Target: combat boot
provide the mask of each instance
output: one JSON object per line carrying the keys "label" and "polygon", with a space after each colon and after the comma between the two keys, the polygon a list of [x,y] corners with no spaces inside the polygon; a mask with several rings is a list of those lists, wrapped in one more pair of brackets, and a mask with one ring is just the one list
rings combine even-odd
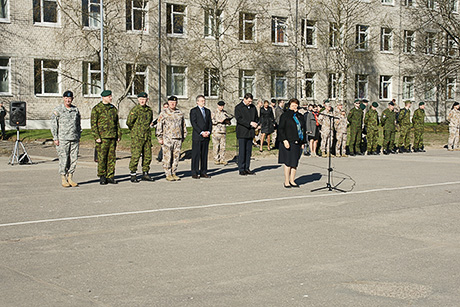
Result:
{"label": "combat boot", "polygon": [[174,177],[172,175],[168,175],[167,177],[166,175],[166,180],[169,181],[175,181]]}
{"label": "combat boot", "polygon": [[328,157],[327,156],[327,154],[326,153],[322,153],[321,157],[322,156],[324,158]]}
{"label": "combat boot", "polygon": [[78,187],[78,183],[73,181],[72,179],[73,175],[74,174],[69,174],[68,173],[67,180],[70,185],[70,186],[74,187]]}
{"label": "combat boot", "polygon": [[180,181],[181,180],[180,177],[179,178],[176,174],[172,174],[173,179],[176,181]]}
{"label": "combat boot", "polygon": [[136,174],[131,174],[130,177],[130,181],[133,183],[139,183],[139,181]]}
{"label": "combat boot", "polygon": [[107,178],[104,176],[100,176],[100,184],[103,185],[107,185]]}
{"label": "combat boot", "polygon": [[398,151],[400,152],[398,153],[405,153],[405,149],[404,146],[400,146],[402,147],[399,147]]}
{"label": "combat boot", "polygon": [[62,183],[61,183],[63,187],[69,187],[71,186],[67,180],[66,176],[65,175],[61,175],[61,177]]}
{"label": "combat boot", "polygon": [[112,184],[118,184],[118,182],[112,177],[110,178],[106,178],[106,182]]}
{"label": "combat boot", "polygon": [[141,178],[141,180],[146,181],[151,181],[151,182],[155,181],[155,179],[151,177],[148,173],[149,172],[143,172],[143,174]]}

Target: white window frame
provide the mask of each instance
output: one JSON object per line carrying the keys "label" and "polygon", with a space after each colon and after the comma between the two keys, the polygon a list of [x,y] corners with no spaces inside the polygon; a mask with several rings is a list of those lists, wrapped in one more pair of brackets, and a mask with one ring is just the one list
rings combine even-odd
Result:
{"label": "white window frame", "polygon": [[339,46],[341,38],[340,33],[340,27],[338,24],[331,22],[329,25],[329,48],[334,49],[335,49]]}
{"label": "white window frame", "polygon": [[[39,25],[55,27],[60,26],[60,6],[58,0],[36,0],[40,2],[39,4],[40,8],[40,21],[35,21],[35,18],[33,18],[34,22],[34,25]],[[52,22],[44,21],[44,2],[55,2],[56,4],[56,22]],[[33,11],[35,11],[35,8],[33,8]]]}
{"label": "white window frame", "polygon": [[[355,98],[364,99],[368,99],[368,95],[369,81],[368,75],[362,74],[356,74],[355,81]],[[364,95],[360,95],[361,86],[363,86],[363,91]]]}
{"label": "white window frame", "polygon": [[[392,52],[393,50],[393,30],[390,28],[381,28],[381,42],[380,51],[383,52]],[[386,42],[388,45],[388,49],[385,49]]]}
{"label": "white window frame", "polygon": [[[131,2],[130,5],[131,10],[126,12],[126,23],[127,31],[129,32],[146,33],[148,32],[149,18],[148,19],[149,15],[148,13],[149,9],[149,1],[147,0],[142,0],[145,5],[145,7],[144,8],[140,7],[136,7],[135,4],[139,1],[131,0],[126,0],[127,2]],[[140,12],[141,16],[141,23],[143,24],[143,28],[142,30],[136,29],[134,28],[136,23],[135,21],[135,17],[137,16],[136,12]],[[131,26],[128,30],[128,14],[129,14],[131,21]]]}
{"label": "white window frame", "polygon": [[[382,100],[390,100],[392,96],[392,76],[385,75],[381,75],[380,77],[379,90],[379,99]],[[385,89],[386,91],[386,96],[385,93]]]}
{"label": "white window frame", "polygon": [[[169,96],[173,96],[173,95],[180,98],[187,98],[187,75],[188,69],[186,66],[176,65],[171,65],[167,67],[167,95]],[[177,78],[183,78],[183,84],[182,93],[184,94],[179,94],[178,88],[179,88],[177,83],[175,81],[179,79]],[[176,71],[179,69],[183,69],[183,73],[182,71]]]}
{"label": "white window frame", "polygon": [[426,3],[426,7],[429,9],[437,9],[437,1],[435,0],[427,0]]}
{"label": "white window frame", "polygon": [[[83,0],[87,3],[82,2],[82,14],[86,15],[88,25],[84,24],[83,26],[88,29],[99,29],[100,27],[100,4],[101,0]],[[92,13],[92,8],[96,8],[97,9],[95,14]]]}
{"label": "white window frame", "polygon": [[10,0],[0,0],[0,11],[1,9],[1,4],[3,3],[5,10],[5,17],[0,17],[0,22],[10,22]]}
{"label": "white window frame", "polygon": [[410,54],[414,54],[415,52],[415,45],[416,35],[415,31],[409,30],[404,30],[404,45],[403,49],[404,53]]}
{"label": "white window frame", "polygon": [[437,49],[436,46],[437,36],[436,38],[437,33],[431,32],[426,32],[425,41],[425,54],[430,55],[431,55],[435,54]]}
{"label": "white window frame", "polygon": [[[287,99],[287,72],[285,71],[272,71],[271,74],[271,98],[276,99]],[[283,88],[283,93],[279,96],[277,90],[277,86],[278,82],[282,82]]]}
{"label": "white window frame", "polygon": [[357,25],[356,28],[356,50],[359,51],[364,51],[368,50],[369,46],[369,26],[363,25]]}
{"label": "white window frame", "polygon": [[[39,59],[35,59],[34,61],[40,61],[40,74],[41,86],[40,93],[35,93],[35,96],[60,96],[61,88],[61,72],[60,74],[61,61],[57,60]],[[49,93],[45,92],[45,73],[47,72],[53,72],[57,73],[57,83],[58,91],[56,92],[51,92]],[[52,68],[44,67],[44,61],[54,61],[58,62],[58,67],[56,68]],[[38,73],[34,69],[34,76]],[[35,69],[35,62],[34,63],[34,67]],[[35,85],[34,83],[34,87],[35,89]]]}
{"label": "white window frame", "polygon": [[[128,90],[128,96],[131,97],[136,97],[138,93],[143,92],[148,92],[148,66],[145,64],[130,64],[130,63],[126,65],[127,72],[126,70],[126,78],[131,77],[129,76],[128,75],[128,66],[131,66],[131,69],[135,69],[134,78],[130,88]],[[143,76],[144,78],[144,82],[143,89],[136,91],[135,84],[136,86],[136,76]],[[145,71],[140,71],[139,68],[143,68],[141,67],[145,67]],[[126,79],[127,84],[128,83],[129,79]]]}
{"label": "white window frame", "polygon": [[459,50],[457,42],[449,35],[446,32],[446,49],[448,56],[453,57],[457,57],[459,54]]}
{"label": "white window frame", "polygon": [[381,0],[381,4],[383,5],[387,5],[394,6],[394,0]]}
{"label": "white window frame", "polygon": [[[314,100],[315,98],[315,81],[316,73],[314,72],[306,72],[305,75],[305,77],[302,83],[302,85],[301,98],[302,98],[310,100]],[[307,86],[310,85],[311,91],[311,96],[307,95]]]}
{"label": "white window frame", "polygon": [[[168,28],[168,24],[166,22],[166,30],[167,36],[172,37],[185,37],[187,33],[187,16],[188,6],[183,4],[177,4],[167,3],[167,12],[169,7],[170,7],[171,13],[166,18],[170,20],[170,27],[172,28]],[[174,22],[176,14],[178,16],[182,16],[183,20],[182,31],[182,33],[174,32],[175,28]],[[174,10],[179,7],[185,8],[183,12]]]}
{"label": "white window frame", "polygon": [[446,80],[446,99],[447,101],[451,101],[455,100],[456,94],[456,78],[454,77],[447,77]]}
{"label": "white window frame", "polygon": [[0,92],[0,96],[4,96],[11,95],[11,58],[7,57],[0,57],[0,59],[4,60],[8,60],[8,62],[6,66],[2,66],[0,63],[0,70],[6,71],[6,74],[8,86],[8,91],[6,92]]}
{"label": "white window frame", "polygon": [[[255,42],[256,38],[256,14],[252,13],[244,12],[240,12],[240,19],[239,32],[240,30],[239,37],[241,42]],[[246,36],[246,30],[252,23],[252,29],[251,33],[252,39],[247,39]],[[253,19],[249,19],[246,17],[250,16],[254,18]]]}
{"label": "white window frame", "polygon": [[458,13],[458,0],[449,0],[452,1],[451,4],[451,12],[454,13]]}
{"label": "white window frame", "polygon": [[[288,39],[287,35],[288,21],[287,17],[273,16],[272,17],[272,43],[275,45],[288,45]],[[278,41],[281,36],[283,37],[283,41]]]}
{"label": "white window frame", "polygon": [[214,68],[205,68],[204,73],[204,81],[203,79],[204,90],[203,92],[205,97],[212,98],[217,98],[219,95],[220,90],[219,87],[219,73],[218,69]]}
{"label": "white window frame", "polygon": [[217,10],[217,12],[216,16],[218,20],[218,28],[217,26],[218,33],[216,34],[214,30],[216,29],[214,17],[214,9],[210,8],[206,8],[204,14],[205,18],[204,23],[204,34],[205,38],[210,38],[214,39],[220,37],[223,31],[222,21],[223,17],[223,13],[221,10]]}
{"label": "white window frame", "polygon": [[[83,96],[86,97],[98,97],[100,96],[101,88],[101,71],[99,66],[99,69],[93,69],[91,65],[98,64],[100,63],[90,62],[83,62],[83,72],[84,80],[83,78],[84,83],[83,88]],[[94,74],[99,75],[99,79],[95,78],[93,79]]]}
{"label": "white window frame", "polygon": [[416,5],[416,0],[404,0],[404,6],[409,7],[415,7]]}
{"label": "white window frame", "polygon": [[415,78],[412,76],[403,76],[403,94],[402,96],[403,100],[407,100],[414,101],[415,99]]}
{"label": "white window frame", "polygon": [[[255,95],[256,97],[256,90],[255,86],[256,80],[256,74],[255,70],[250,70],[242,69],[240,70],[239,71],[239,97],[242,98],[247,93],[252,93],[254,97]],[[250,82],[251,85],[249,90],[245,85],[248,84],[245,82]]]}
{"label": "white window frame", "polygon": [[337,99],[339,96],[339,74],[337,73],[329,73],[328,76],[328,98],[331,99]]}
{"label": "white window frame", "polygon": [[[306,19],[302,19],[302,33],[304,40],[303,40],[305,47],[310,48],[315,48],[317,45],[317,40],[316,36],[317,30],[317,22],[313,20]],[[308,43],[309,39],[313,43],[309,44]]]}

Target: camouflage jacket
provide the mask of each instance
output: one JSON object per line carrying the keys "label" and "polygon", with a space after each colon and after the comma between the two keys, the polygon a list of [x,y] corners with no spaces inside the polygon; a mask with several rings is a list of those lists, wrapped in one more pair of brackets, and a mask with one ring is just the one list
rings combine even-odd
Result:
{"label": "camouflage jacket", "polygon": [[213,126],[212,131],[213,134],[226,134],[226,124],[221,123],[226,119],[230,119],[233,117],[226,112],[228,111],[223,110],[221,111],[217,110],[213,112],[212,113],[212,122]]}
{"label": "camouflage jacket", "polygon": [[142,139],[151,137],[151,124],[153,120],[153,114],[152,110],[149,106],[145,105],[145,106],[138,105],[132,108],[127,118],[126,124],[131,131],[131,138],[142,138]]}
{"label": "camouflage jacket", "polygon": [[350,126],[353,127],[357,128],[362,127],[363,121],[363,110],[362,110],[359,108],[353,108],[349,113],[347,118],[349,123],[350,123]]}
{"label": "camouflage jacket", "polygon": [[369,109],[366,113],[364,120],[364,124],[365,124],[368,130],[374,130],[372,131],[378,130],[379,123],[380,123],[378,114],[377,110]]}
{"label": "camouflage jacket", "polygon": [[[329,133],[329,132],[333,127],[333,119],[331,122],[331,118],[326,115],[334,116],[332,110],[328,112],[325,109],[319,113],[319,122],[321,126],[321,132],[324,133]],[[332,127],[331,125],[332,123]]]}
{"label": "camouflage jacket", "polygon": [[384,128],[384,130],[393,131],[397,130],[396,129],[395,120],[396,122],[396,113],[388,108],[384,110],[381,116],[381,124]]}
{"label": "camouflage jacket", "polygon": [[418,108],[419,109],[415,110],[413,115],[412,122],[414,126],[414,127],[423,126],[425,122],[425,110]]}
{"label": "camouflage jacket", "polygon": [[110,104],[105,104],[101,102],[94,106],[91,112],[91,130],[95,140],[102,138],[112,138],[121,139],[121,129],[119,123],[118,113],[117,109],[114,105]]}
{"label": "camouflage jacket", "polygon": [[336,111],[334,115],[334,116],[338,118],[339,119],[335,119],[334,122],[335,130],[340,133],[347,133],[348,120],[346,115],[342,115],[340,111]]}
{"label": "camouflage jacket", "polygon": [[179,139],[184,140],[187,135],[186,125],[184,116],[182,112],[178,109],[174,110],[167,108],[160,113],[158,120],[156,131],[157,138],[160,140],[167,139]]}
{"label": "camouflage jacket", "polygon": [[52,114],[51,119],[51,132],[53,136],[53,140],[78,141],[81,136],[81,116],[79,111],[77,107],[72,104],[69,109],[64,106],[66,105],[62,104],[55,108]]}
{"label": "camouflage jacket", "polygon": [[452,109],[449,113],[447,117],[447,121],[449,122],[449,126],[454,127],[459,127],[460,125],[460,110],[458,110]]}
{"label": "camouflage jacket", "polygon": [[399,122],[400,126],[410,126],[411,124],[410,116],[411,112],[410,109],[402,108],[399,113],[398,120],[398,124]]}

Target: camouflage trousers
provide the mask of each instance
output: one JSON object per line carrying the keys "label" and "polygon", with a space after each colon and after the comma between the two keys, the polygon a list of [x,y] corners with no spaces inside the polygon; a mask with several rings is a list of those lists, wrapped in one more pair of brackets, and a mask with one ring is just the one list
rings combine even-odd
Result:
{"label": "camouflage trousers", "polygon": [[332,135],[330,132],[331,131],[321,131],[321,148],[320,146],[321,151],[323,154],[328,153],[330,153],[330,149],[332,149],[328,147],[332,145],[331,139]]}
{"label": "camouflage trousers", "polygon": [[457,126],[449,126],[449,134],[448,145],[448,149],[457,149],[459,144],[459,127]]}
{"label": "camouflage trousers", "polygon": [[398,141],[399,146],[398,147],[406,146],[404,147],[408,149],[411,144],[410,140],[411,134],[411,126],[409,125],[405,125],[400,127],[399,142]]}
{"label": "camouflage trousers", "polygon": [[367,135],[367,148],[368,152],[373,152],[377,150],[378,142],[378,138],[379,130],[377,129],[368,128]]}
{"label": "camouflage trousers", "polygon": [[167,177],[173,174],[176,174],[179,162],[181,149],[182,141],[181,139],[163,139],[162,152],[163,150],[163,168]]}
{"label": "camouflage trousers", "polygon": [[361,139],[362,135],[362,127],[355,127],[351,126],[350,129],[349,145],[349,149],[350,153],[353,153],[360,152]]}
{"label": "camouflage trousers", "polygon": [[226,134],[213,134],[212,136],[213,148],[214,160],[218,162],[222,162],[225,161],[226,140]]}
{"label": "camouflage trousers", "polygon": [[142,172],[149,172],[150,166],[152,159],[152,148],[151,137],[149,136],[146,138],[131,138],[131,157],[129,165],[129,169],[132,174],[136,174],[138,165],[141,155],[142,157]]}
{"label": "camouflage trousers", "polygon": [[414,126],[414,144],[413,148],[416,149],[421,149],[424,147],[423,140],[424,127],[423,125],[420,127]]}
{"label": "camouflage trousers", "polygon": [[116,152],[117,140],[114,138],[103,138],[100,143],[96,143],[96,148],[98,157],[98,161],[97,176],[102,177],[100,176],[104,176],[107,178],[114,178],[116,159]]}
{"label": "camouflage trousers", "polygon": [[395,142],[395,130],[384,130],[384,138],[382,146],[383,149],[386,150],[388,149],[391,150],[394,148]]}
{"label": "camouflage trousers", "polygon": [[340,154],[345,155],[346,153],[347,134],[346,132],[341,132],[337,131],[336,136],[336,156],[339,156]]}
{"label": "camouflage trousers", "polygon": [[79,141],[69,141],[59,140],[59,146],[56,146],[56,148],[59,160],[59,174],[63,175],[70,174],[74,174],[77,162],[79,150]]}

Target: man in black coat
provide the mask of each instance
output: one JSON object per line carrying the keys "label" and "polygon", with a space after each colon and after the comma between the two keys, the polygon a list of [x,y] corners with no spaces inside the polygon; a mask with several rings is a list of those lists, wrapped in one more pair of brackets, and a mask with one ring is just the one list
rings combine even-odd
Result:
{"label": "man in black coat", "polygon": [[253,98],[252,94],[246,93],[242,102],[235,107],[235,118],[237,122],[236,129],[236,136],[238,140],[239,150],[238,163],[239,175],[254,175],[255,173],[250,170],[250,164],[252,149],[252,141],[255,135],[255,129],[258,125],[258,114],[255,106],[252,104]]}
{"label": "man in black coat", "polygon": [[196,99],[197,107],[192,108],[190,111],[190,121],[193,128],[192,141],[192,153],[191,166],[192,178],[196,179],[203,178],[211,178],[207,175],[208,153],[209,143],[212,127],[211,111],[204,107],[206,102],[204,95],[199,95]]}

